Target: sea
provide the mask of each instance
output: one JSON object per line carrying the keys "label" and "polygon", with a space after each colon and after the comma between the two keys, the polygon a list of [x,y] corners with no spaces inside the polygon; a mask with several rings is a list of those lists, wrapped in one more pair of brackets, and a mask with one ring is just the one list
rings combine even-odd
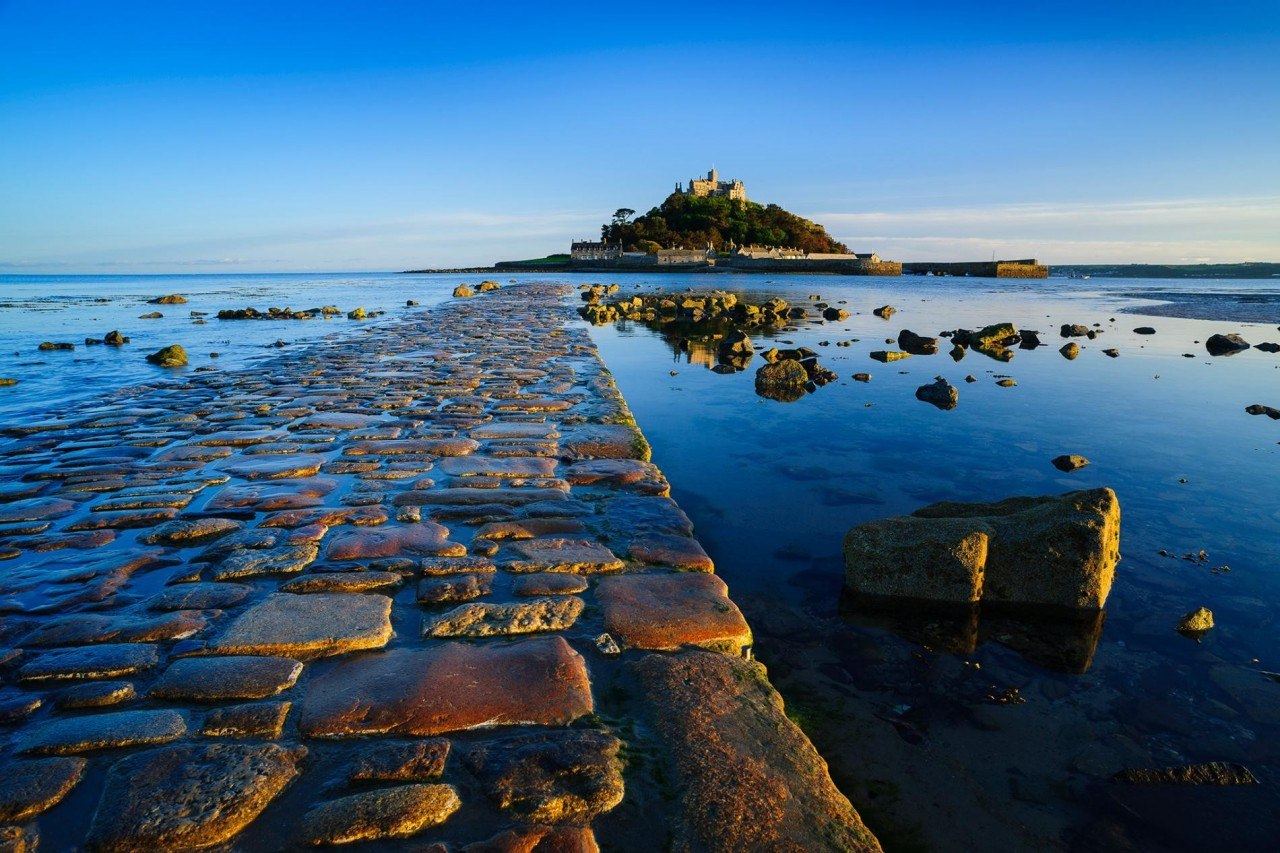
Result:
{"label": "sea", "polygon": [[[713,340],[630,322],[592,328],[592,334],[681,504],[755,632],[754,653],[866,822],[890,850],[1033,849],[1037,850],[1274,849],[1280,826],[1280,422],[1245,410],[1256,403],[1280,409],[1280,355],[1253,348],[1229,357],[1211,357],[1203,344],[1214,333],[1236,333],[1251,343],[1280,342],[1280,282],[1214,280],[902,278],[739,274],[517,274],[516,279],[619,284],[620,294],[724,290],[753,301],[777,297],[808,310],[808,318],[754,337],[757,348],[807,346],[840,378],[789,403],[756,395],[753,379],[760,355],[743,372],[714,371]],[[188,371],[242,368],[328,335],[366,335],[448,298],[456,285],[502,276],[345,274],[0,277],[0,375],[20,382],[0,389],[0,424],[52,417],[101,398],[171,381],[175,373],[148,365],[143,354],[176,342],[189,352]],[[849,527],[942,500],[991,501],[1103,486],[1115,489],[1122,507],[1121,563],[1103,616],[1069,621],[1037,614],[890,614],[868,611],[843,595],[842,541]],[[868,353],[891,348],[904,328],[925,336],[1000,322],[1038,331],[1046,345],[1001,363],[973,352],[954,362],[945,339],[939,353],[882,365]],[[1213,761],[1244,764],[1260,784],[1225,788],[1119,785],[1110,780],[1117,771]],[[220,322],[218,310],[247,307],[304,309],[328,305],[342,309],[334,319]],[[914,390],[940,376],[959,389],[959,405],[945,412],[914,398]],[[1061,324],[1084,324],[1098,333],[1073,361],[1059,355]],[[1198,640],[1173,630],[1184,613],[1211,608],[1216,627]],[[1083,454],[1092,464],[1067,474],[1049,464],[1059,454]],[[122,348],[83,344],[114,329],[132,340]],[[827,323],[811,306],[820,301],[850,313]],[[188,303],[156,306],[147,301],[175,292]],[[72,351],[39,351],[42,341],[76,343]],[[365,320],[346,319],[355,307],[384,314]],[[871,312],[884,304],[897,308],[888,321]]]}

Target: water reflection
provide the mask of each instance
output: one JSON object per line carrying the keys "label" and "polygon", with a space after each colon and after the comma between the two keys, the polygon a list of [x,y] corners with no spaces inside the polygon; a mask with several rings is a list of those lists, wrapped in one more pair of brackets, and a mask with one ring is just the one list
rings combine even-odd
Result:
{"label": "water reflection", "polygon": [[1020,654],[1028,661],[1053,672],[1080,675],[1089,670],[1100,641],[1106,617],[1105,611],[1070,613],[1047,609],[990,604],[959,605],[928,601],[875,599],[845,591],[841,598],[839,612],[841,619],[852,625],[890,630],[909,641],[933,650],[960,655],[973,655],[983,642],[995,642]]}

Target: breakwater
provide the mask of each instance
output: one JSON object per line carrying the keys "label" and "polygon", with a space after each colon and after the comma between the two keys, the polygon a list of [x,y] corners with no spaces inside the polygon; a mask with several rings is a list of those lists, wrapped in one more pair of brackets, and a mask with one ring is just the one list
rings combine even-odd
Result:
{"label": "breakwater", "polygon": [[1049,274],[1049,266],[1038,263],[1034,258],[1021,260],[980,262],[910,262],[902,264],[902,273],[910,275],[965,276],[996,278],[1047,278]]}
{"label": "breakwater", "polygon": [[586,332],[574,322],[563,285],[506,288],[313,344],[245,370],[180,372],[164,382],[33,422],[7,425],[0,448],[0,581],[4,738],[0,812],[14,843],[110,850],[190,848],[231,842],[252,849],[408,837],[458,844],[593,850],[598,838],[614,848],[739,850],[754,847],[879,849],[750,654],[751,632],[679,507]]}

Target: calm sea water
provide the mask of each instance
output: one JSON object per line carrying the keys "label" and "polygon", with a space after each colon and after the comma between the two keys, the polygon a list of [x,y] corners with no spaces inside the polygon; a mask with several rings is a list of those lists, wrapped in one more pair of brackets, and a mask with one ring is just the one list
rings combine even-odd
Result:
{"label": "calm sea water", "polygon": [[[1280,287],[1275,282],[1003,281],[972,279],[629,275],[611,278],[623,291],[725,288],[756,300],[776,296],[805,307],[812,294],[853,313],[845,322],[799,324],[758,343],[810,346],[841,379],[793,403],[755,396],[753,370],[722,376],[655,330],[632,324],[594,329],[594,336],[685,510],[756,632],[758,655],[842,786],[890,849],[1272,849],[1280,827],[1280,702],[1277,602],[1280,586],[1280,422],[1243,412],[1253,402],[1280,407],[1280,355],[1253,350],[1228,358],[1208,358],[1202,343],[1213,332],[1238,332],[1253,343],[1280,340]],[[428,306],[484,276],[355,275],[0,277],[0,373],[23,381],[0,391],[0,420],[8,422],[70,408],[92,396],[173,377],[142,359],[161,345],[181,343],[197,368],[239,366],[317,335],[371,333],[400,316],[410,298]],[[990,500],[1103,485],[1114,487],[1122,504],[1122,560],[1104,620],[1074,623],[1003,616],[906,618],[863,613],[842,602],[841,540],[849,526],[942,500]],[[1001,364],[974,353],[957,364],[944,353],[884,365],[868,357],[904,328],[925,335],[1002,321],[1040,331],[1048,346]],[[1106,781],[1118,769],[1214,760],[1243,762],[1264,784],[1230,789],[1123,788]],[[216,321],[221,308],[326,305],[388,312],[378,320]],[[1061,323],[1099,324],[1104,333],[1071,362],[1057,354]],[[960,389],[960,407],[947,413],[913,399],[914,389],[940,375]],[[1201,605],[1213,609],[1218,626],[1199,643],[1173,632],[1179,616]],[[1048,464],[1062,453],[1082,453],[1094,464],[1071,475]],[[114,328],[134,339],[122,349],[82,345]],[[145,300],[176,291],[188,297],[187,305],[152,306]],[[1213,320],[1122,313],[1133,309],[1230,318]],[[74,352],[38,352],[43,340],[76,342]],[[888,322],[870,312],[886,302],[899,310]],[[585,284],[600,276],[547,276]],[[1018,387],[997,387],[997,376],[1012,376]],[[192,310],[210,313],[204,326],[193,323]],[[1153,337],[1132,333],[1145,324],[1158,329]],[[855,371],[873,374],[866,384],[849,379]],[[157,309],[163,320],[136,319]]]}
{"label": "calm sea water", "polygon": [[[998,281],[965,279],[717,278],[713,284],[758,301],[775,295],[805,307],[811,294],[854,313],[844,322],[802,324],[756,343],[808,345],[841,379],[790,404],[756,397],[753,379],[759,356],[745,372],[719,375],[669,337],[630,322],[594,334],[673,488],[757,634],[757,654],[842,785],[890,849],[1273,849],[1280,822],[1280,702],[1278,625],[1280,574],[1280,422],[1244,413],[1250,403],[1280,406],[1280,355],[1251,350],[1230,358],[1209,358],[1202,342],[1214,332],[1237,332],[1253,343],[1280,340],[1280,310],[1265,324],[1120,313],[1156,304],[1127,294],[1172,289],[1182,297],[1178,309],[1236,312],[1276,300],[1274,282]],[[887,618],[842,603],[841,541],[849,526],[942,500],[988,501],[1105,485],[1115,489],[1122,505],[1122,559],[1104,619],[1075,622],[1008,616]],[[957,364],[945,352],[882,365],[868,356],[905,328],[926,335],[1004,321],[1038,331],[1049,345],[1001,363],[972,352]],[[1264,784],[1233,789],[1133,788],[1108,783],[1116,770],[1217,760],[1243,762]],[[1061,323],[1098,324],[1103,333],[1070,362],[1058,353]],[[959,408],[945,412],[914,399],[914,389],[941,375],[960,390]],[[1213,609],[1218,626],[1199,643],[1173,631],[1181,615],[1201,605]],[[709,287],[706,277],[621,280],[622,289]],[[1063,453],[1082,453],[1093,464],[1070,475],[1049,463]],[[899,310],[888,322],[871,313],[886,302]],[[873,374],[866,384],[848,378],[857,371]],[[1204,550],[1206,561],[1178,559]]]}

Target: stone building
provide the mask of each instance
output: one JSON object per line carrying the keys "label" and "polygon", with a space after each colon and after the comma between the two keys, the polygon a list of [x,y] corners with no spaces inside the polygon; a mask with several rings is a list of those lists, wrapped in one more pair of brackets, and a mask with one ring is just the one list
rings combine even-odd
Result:
{"label": "stone building", "polygon": [[614,243],[583,241],[572,241],[571,246],[571,261],[580,261],[615,260],[622,257],[623,252],[621,242]]}
{"label": "stone building", "polygon": [[676,183],[676,191],[682,193],[698,197],[727,197],[731,199],[746,200],[745,187],[742,181],[736,179],[729,181],[720,181],[717,172],[713,167],[707,174],[705,179],[694,178],[689,181],[687,192],[680,183]]}

